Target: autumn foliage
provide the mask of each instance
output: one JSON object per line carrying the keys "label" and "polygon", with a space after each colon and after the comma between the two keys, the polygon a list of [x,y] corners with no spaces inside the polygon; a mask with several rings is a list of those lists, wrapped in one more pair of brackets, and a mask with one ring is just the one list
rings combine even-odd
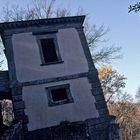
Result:
{"label": "autumn foliage", "polygon": [[125,86],[125,82],[126,78],[122,75],[121,75],[109,65],[109,66],[102,67],[98,69],[99,75],[99,79],[100,79],[104,94],[108,107],[110,114],[116,116],[116,120],[120,127],[120,134],[121,140],[139,140],[140,138],[140,127],[139,129],[140,123],[140,104],[136,103],[134,103],[132,97],[127,93],[122,90]]}

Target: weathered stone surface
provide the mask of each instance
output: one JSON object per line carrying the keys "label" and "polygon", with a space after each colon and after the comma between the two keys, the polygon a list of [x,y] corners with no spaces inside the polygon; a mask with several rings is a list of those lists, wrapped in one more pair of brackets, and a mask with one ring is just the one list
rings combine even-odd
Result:
{"label": "weathered stone surface", "polygon": [[110,134],[108,133],[114,129],[111,128],[115,128],[113,124],[113,126],[110,126],[109,122],[104,120],[108,120],[109,118],[108,119],[102,118],[96,118],[92,119],[89,119],[85,121],[81,122],[75,122],[71,123],[67,121],[63,122],[60,123],[60,125],[52,127],[41,129],[33,131],[28,132],[25,136],[26,139],[29,140],[46,140],[44,139],[53,140],[118,140],[116,136],[115,138],[115,133],[113,133],[117,131],[110,132],[112,133]]}

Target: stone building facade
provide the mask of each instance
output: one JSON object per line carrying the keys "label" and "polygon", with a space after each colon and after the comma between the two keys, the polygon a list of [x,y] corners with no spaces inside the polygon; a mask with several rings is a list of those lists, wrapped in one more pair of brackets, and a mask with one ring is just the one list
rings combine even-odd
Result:
{"label": "stone building facade", "polygon": [[22,122],[22,126],[25,139],[36,140],[40,139],[41,140],[47,139],[52,140],[63,140],[73,139],[84,140],[88,139],[95,140],[100,140],[117,139],[116,130],[117,125],[112,123],[112,117],[109,115],[106,104],[98,77],[98,73],[93,63],[92,59],[83,30],[83,23],[86,16],[76,16],[74,17],[69,17],[23,21],[3,23],[0,24],[0,30],[5,49],[5,51],[8,63],[8,76],[9,74],[8,88],[11,93],[13,103],[15,122]]}

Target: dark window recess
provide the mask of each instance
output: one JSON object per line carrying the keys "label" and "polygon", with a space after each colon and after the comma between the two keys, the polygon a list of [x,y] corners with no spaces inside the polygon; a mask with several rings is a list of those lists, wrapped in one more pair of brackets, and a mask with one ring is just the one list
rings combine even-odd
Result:
{"label": "dark window recess", "polygon": [[51,106],[60,105],[74,102],[70,91],[70,85],[68,84],[64,84],[66,85],[61,85],[49,87],[46,88],[48,100],[48,105]]}
{"label": "dark window recess", "polygon": [[58,61],[58,58],[56,52],[55,46],[54,39],[41,39],[41,44],[43,56],[44,57],[44,61],[45,63],[56,62]]}
{"label": "dark window recess", "polygon": [[51,90],[52,99],[54,102],[57,101],[64,100],[68,98],[67,95],[67,93],[66,88],[58,88],[60,89],[55,89]]}

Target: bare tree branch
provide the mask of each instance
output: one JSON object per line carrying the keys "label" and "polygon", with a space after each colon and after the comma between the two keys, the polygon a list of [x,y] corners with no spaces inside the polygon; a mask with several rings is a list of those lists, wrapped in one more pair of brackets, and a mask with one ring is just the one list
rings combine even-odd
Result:
{"label": "bare tree branch", "polygon": [[[3,12],[1,17],[1,21],[6,21],[6,22],[10,21],[14,21],[29,20],[45,18],[56,17],[61,17],[70,16],[72,15],[70,9],[62,8],[56,8],[55,5],[56,0],[52,0],[48,1],[44,0],[33,0],[33,2],[32,6],[26,5],[28,6],[24,9],[20,7],[17,5],[15,5],[11,7],[7,6],[3,8]],[[87,17],[84,24],[84,29],[89,47],[91,52],[94,63],[95,63],[98,65],[105,65],[111,63],[112,61],[121,57],[120,53],[121,47],[116,47],[115,45],[109,46],[106,47],[107,41],[109,40],[105,39],[105,35],[109,32],[109,28],[105,28],[104,26],[100,26],[98,29],[95,25],[90,26],[89,22]],[[79,15],[84,13],[83,9],[79,8],[75,15]]]}
{"label": "bare tree branch", "polygon": [[113,70],[111,66],[106,66],[98,69],[99,75],[99,79],[100,79],[103,91],[106,101],[107,102],[109,102],[111,100],[113,96],[121,93],[121,91],[125,86],[125,82],[126,78],[122,75],[120,75],[117,71]]}

